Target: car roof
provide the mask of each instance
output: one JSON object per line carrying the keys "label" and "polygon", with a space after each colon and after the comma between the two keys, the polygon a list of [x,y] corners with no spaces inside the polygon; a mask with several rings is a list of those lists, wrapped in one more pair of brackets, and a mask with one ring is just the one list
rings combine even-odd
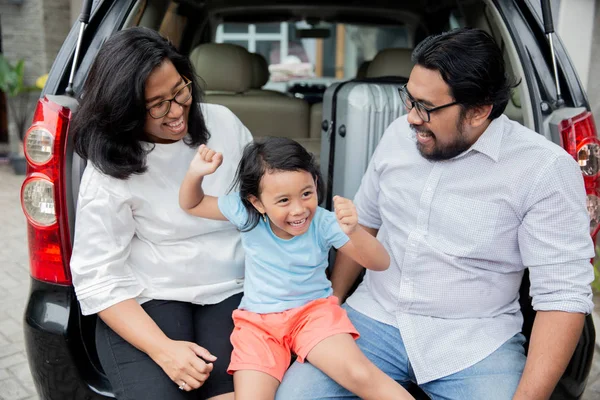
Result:
{"label": "car roof", "polygon": [[[350,22],[354,19],[364,22],[367,14],[372,22],[385,23],[397,22],[399,14],[404,14],[402,19],[418,19],[419,16],[437,11],[441,9],[453,8],[457,6],[457,0],[371,0],[367,2],[363,0],[180,0],[184,2],[199,7],[213,15],[215,15],[232,22],[262,21],[307,20],[338,21],[342,20]],[[460,4],[481,3],[483,0],[462,0]]]}

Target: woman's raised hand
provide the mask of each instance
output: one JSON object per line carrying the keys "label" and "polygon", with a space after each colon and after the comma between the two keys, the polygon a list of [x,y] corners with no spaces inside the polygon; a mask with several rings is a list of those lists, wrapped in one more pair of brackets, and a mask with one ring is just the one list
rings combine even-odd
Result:
{"label": "woman's raised hand", "polygon": [[194,343],[183,341],[177,341],[169,339],[161,348],[161,350],[156,354],[150,356],[164,371],[174,383],[182,390],[189,391],[196,389],[203,385],[208,378],[213,368],[213,363],[217,359],[209,351]]}
{"label": "woman's raised hand", "polygon": [[222,164],[223,158],[222,153],[216,152],[203,144],[198,149],[196,154],[190,164],[189,171],[199,176],[204,176],[209,175],[215,172],[218,167]]}

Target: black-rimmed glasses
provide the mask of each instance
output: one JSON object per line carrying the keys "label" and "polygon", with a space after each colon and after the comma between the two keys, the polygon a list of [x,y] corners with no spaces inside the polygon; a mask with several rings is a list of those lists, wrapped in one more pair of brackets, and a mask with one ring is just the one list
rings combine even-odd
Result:
{"label": "black-rimmed glasses", "polygon": [[415,108],[420,119],[424,122],[430,122],[430,114],[435,111],[458,104],[460,104],[456,101],[439,106],[431,108],[424,106],[421,102],[414,100],[406,88],[406,85],[404,85],[398,89],[400,97],[405,107],[409,111]]}
{"label": "black-rimmed glasses", "polygon": [[170,110],[171,106],[171,102],[174,101],[178,104],[182,106],[188,102],[192,96],[192,91],[191,86],[192,82],[186,79],[187,83],[180,89],[177,92],[173,97],[174,98],[164,100],[157,104],[147,109],[147,110],[152,118],[157,119],[161,118],[168,114]]}

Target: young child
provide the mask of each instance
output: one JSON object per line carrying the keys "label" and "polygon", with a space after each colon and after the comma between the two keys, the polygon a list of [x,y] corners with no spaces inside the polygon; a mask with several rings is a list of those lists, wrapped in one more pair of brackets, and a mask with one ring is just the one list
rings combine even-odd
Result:
{"label": "young child", "polygon": [[222,164],[222,155],[202,145],[191,163],[180,190],[180,205],[187,213],[204,218],[230,221],[241,230],[246,259],[244,295],[238,310],[233,313],[235,327],[231,340],[234,348],[228,371],[234,374],[235,399],[273,400],[279,384],[290,363],[291,352],[295,353],[299,362],[307,360],[341,385],[364,399],[390,400],[413,399],[403,387],[386,375],[367,359],[355,343],[358,333],[332,293],[331,285],[325,274],[329,249],[333,246],[367,268],[380,271],[389,268],[390,259],[384,247],[372,236],[357,224],[357,214],[352,201],[339,197],[334,198],[335,214],[317,206],[323,184],[313,157],[298,142],[283,138],[269,138],[264,141],[250,143],[245,149],[237,171],[236,182],[239,192],[217,198],[205,195],[201,187],[203,177],[212,173]]}

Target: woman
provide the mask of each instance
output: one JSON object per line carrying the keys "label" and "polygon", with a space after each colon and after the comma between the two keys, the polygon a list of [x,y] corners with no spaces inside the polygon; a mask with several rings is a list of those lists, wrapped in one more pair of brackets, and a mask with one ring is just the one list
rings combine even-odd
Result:
{"label": "woman", "polygon": [[83,315],[98,313],[96,343],[100,361],[119,399],[233,399],[233,383],[226,371],[232,349],[229,337],[233,329],[231,314],[240,302],[243,285],[243,253],[238,232],[227,222],[200,220],[186,214],[178,205],[178,190],[197,147],[206,144],[224,153],[224,168],[205,182],[205,190],[215,195],[225,194],[231,183],[244,146],[252,139],[250,133],[228,109],[218,105],[199,104],[201,96],[191,62],[155,31],[144,28],[132,28],[118,32],[102,46],[90,71],[71,125],[77,153],[88,162],[80,187],[71,268],[75,288]]}

